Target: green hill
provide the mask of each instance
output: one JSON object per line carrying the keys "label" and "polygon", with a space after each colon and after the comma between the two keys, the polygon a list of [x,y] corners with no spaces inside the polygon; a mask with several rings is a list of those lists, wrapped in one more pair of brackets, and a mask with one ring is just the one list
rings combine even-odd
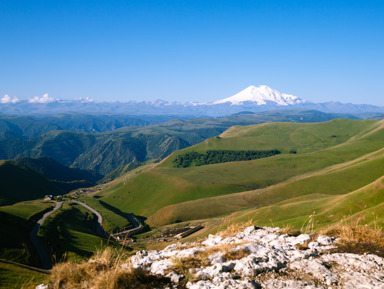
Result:
{"label": "green hill", "polygon": [[34,266],[40,266],[40,262],[34,248],[29,239],[29,234],[33,227],[35,222],[48,210],[54,206],[54,202],[34,201],[26,201],[7,206],[0,206],[0,229],[2,233],[0,240],[0,258]]}
{"label": "green hill", "polygon": [[[384,217],[382,213],[384,206],[384,178],[381,177],[367,185],[360,188],[341,195],[317,194],[311,194],[300,197],[293,198],[264,207],[247,209],[230,214],[225,219],[226,224],[236,223],[251,219],[261,226],[277,226],[281,227],[290,226],[298,228],[309,225],[317,229],[332,225],[339,222],[350,223],[357,222],[361,224],[367,224],[379,228],[384,228]],[[313,223],[307,224],[311,218]]]}
{"label": "green hill", "polygon": [[211,150],[265,150],[276,149],[286,153],[302,153],[314,151],[334,146],[343,143],[355,135],[364,132],[377,122],[373,120],[355,120],[337,119],[328,122],[314,123],[269,123],[251,126],[236,126],[232,127],[219,136],[209,139],[204,142],[174,153],[167,160],[162,163],[161,167],[174,167],[173,161],[179,156],[191,151],[204,152]]}
{"label": "green hill", "polygon": [[47,219],[43,224],[39,232],[39,236],[45,239],[49,245],[51,251],[55,253],[55,260],[80,260],[89,257],[95,252],[108,244],[114,246],[119,246],[111,240],[105,239],[97,235],[97,217],[82,206],[75,203],[64,203],[60,209],[47,218]]}
{"label": "green hill", "polygon": [[[210,218],[248,208],[257,208],[267,206],[290,199],[308,195],[340,195],[349,193],[369,184],[381,177],[384,170],[382,154],[384,135],[383,122],[372,120],[354,120],[338,119],[329,122],[308,124],[284,123],[275,123],[252,126],[231,128],[220,136],[177,152],[173,154],[156,167],[142,173],[127,182],[113,185],[98,194],[101,200],[126,212],[131,212],[148,217],[150,225],[161,225],[179,221]],[[185,168],[175,168],[173,161],[179,156],[192,151],[201,152],[212,150],[228,150],[264,150],[277,149],[281,151],[280,155],[256,160],[232,162]]]}
{"label": "green hill", "polygon": [[51,194],[60,194],[62,191],[57,188],[54,184],[42,175],[13,161],[0,161],[0,206],[11,204],[27,200],[31,200],[44,197],[44,195]]}
{"label": "green hill", "polygon": [[[332,223],[357,210],[362,210],[383,203],[380,193],[373,197],[371,203],[364,202],[367,197],[367,190],[360,191],[361,188],[375,182],[382,177],[384,169],[384,151],[380,150],[376,152],[346,163],[334,165],[321,170],[300,175],[283,182],[262,189],[202,199],[180,203],[164,207],[150,217],[149,223],[159,225],[175,220],[189,220],[209,218],[227,214],[246,209],[250,212],[247,217],[255,219],[265,225],[271,225],[271,221],[276,225],[289,224],[302,224],[314,211],[319,212],[319,208],[325,211],[333,211],[332,218],[327,221]],[[334,211],[334,201],[345,199],[344,195],[356,195],[355,191],[359,192],[358,197],[355,197],[356,204],[340,202]]]}
{"label": "green hill", "polygon": [[85,170],[79,170],[81,169],[67,167],[52,159],[47,157],[42,157],[38,158],[25,158],[17,159],[16,161],[24,166],[29,168],[45,176],[51,180],[68,182],[76,180],[85,180],[91,182],[96,182],[100,176],[99,175],[95,175]]}
{"label": "green hill", "polygon": [[47,157],[33,158],[26,158],[17,159],[16,162],[37,172],[43,175],[53,182],[56,186],[66,192],[79,188],[89,187],[94,186],[101,177],[98,173],[80,169],[76,168],[72,168],[65,166],[58,162],[52,159]]}
{"label": "green hill", "polygon": [[[66,166],[79,168],[85,170],[93,170],[104,176],[121,167],[134,162],[143,162],[153,159],[163,159],[175,151],[182,149],[201,142],[211,137],[216,136],[235,125],[248,125],[269,122],[306,122],[327,121],[339,116],[335,114],[329,114],[311,110],[301,111],[275,111],[214,118],[199,118],[184,120],[175,119],[166,122],[147,125],[147,121],[138,121],[127,116],[97,116],[75,115],[59,115],[55,117],[44,117],[28,116],[22,117],[6,116],[0,117],[0,159],[9,159],[49,157]],[[169,119],[169,117],[144,116],[152,122],[156,122]],[[129,124],[135,124],[140,126],[122,127]],[[349,118],[357,118],[351,115],[345,115]]]}

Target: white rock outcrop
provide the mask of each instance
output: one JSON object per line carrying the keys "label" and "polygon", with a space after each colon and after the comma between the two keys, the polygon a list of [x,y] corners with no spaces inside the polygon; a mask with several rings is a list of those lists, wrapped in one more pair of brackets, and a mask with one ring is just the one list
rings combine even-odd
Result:
{"label": "white rock outcrop", "polygon": [[361,255],[345,253],[330,253],[330,249],[335,248],[336,239],[331,237],[323,236],[314,237],[303,233],[297,237],[279,233],[280,228],[262,228],[250,226],[234,236],[228,237],[215,236],[211,235],[201,243],[185,244],[173,244],[160,251],[140,251],[130,258],[131,264],[125,266],[147,270],[152,274],[167,277],[171,280],[175,288],[179,288],[180,282],[189,289],[261,288],[275,289],[282,288],[328,289],[333,288],[384,288],[384,258],[369,254]]}
{"label": "white rock outcrop", "polygon": [[[152,273],[170,277],[176,283],[186,278],[175,268],[174,261],[176,257],[181,264],[185,258],[205,258],[205,265],[189,268],[190,278],[185,287],[192,289],[237,288],[378,288],[384,288],[384,259],[373,255],[363,255],[336,253],[330,254],[328,250],[335,247],[336,239],[328,236],[319,236],[316,240],[312,240],[310,235],[304,234],[295,237],[279,233],[279,228],[259,228],[251,225],[234,236],[225,238],[218,236],[211,235],[200,244],[190,245],[171,245],[161,251],[141,251],[130,259],[134,268],[142,267]],[[244,253],[238,258],[225,259],[228,252],[235,257],[238,250]]]}

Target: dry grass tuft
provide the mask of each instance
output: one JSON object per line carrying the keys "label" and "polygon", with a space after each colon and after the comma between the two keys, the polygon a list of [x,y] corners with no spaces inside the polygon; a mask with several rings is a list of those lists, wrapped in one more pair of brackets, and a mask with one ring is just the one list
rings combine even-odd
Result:
{"label": "dry grass tuft", "polygon": [[[27,289],[35,289],[39,284],[43,283],[42,281],[38,281],[33,278],[30,280],[25,282],[21,285],[17,283],[13,284],[15,285],[10,288]],[[0,286],[0,288],[4,288],[6,287],[2,287]],[[0,285],[3,285],[3,284],[0,283]]]}
{"label": "dry grass tuft", "polygon": [[314,242],[317,240],[318,236],[318,234],[311,234],[310,237],[311,238],[305,241],[305,242],[301,244],[299,243],[294,246],[300,250],[305,250],[309,249],[309,243]]}
{"label": "dry grass tuft", "polygon": [[374,223],[373,226],[365,225],[361,224],[362,219],[358,219],[357,221],[349,222],[345,219],[338,224],[329,227],[321,231],[321,235],[322,234],[338,238],[337,246],[338,248],[333,250],[334,252],[363,254],[365,253],[374,254],[384,258],[384,234],[381,228],[377,226],[377,222]]}
{"label": "dry grass tuft", "polygon": [[130,288],[140,289],[149,288],[158,288],[171,287],[172,285],[170,279],[166,277],[160,276],[151,275],[148,271],[141,269],[136,269],[130,268],[130,270],[122,271],[111,271],[107,272],[106,276],[95,283],[95,288],[117,289]]}
{"label": "dry grass tuft", "polygon": [[225,250],[223,245],[219,245],[221,246],[216,246],[208,247],[207,250],[202,251],[192,256],[184,258],[176,258],[178,257],[173,258],[173,261],[175,265],[172,269],[174,271],[179,274],[183,274],[184,276],[188,271],[189,273],[189,268],[194,268],[205,267],[210,265],[210,262],[208,258],[209,256],[222,250]]}
{"label": "dry grass tuft", "polygon": [[179,250],[183,250],[196,247],[199,246],[201,246],[201,242],[203,241],[203,239],[195,242],[189,243],[179,243],[181,242],[176,243],[176,249]]}
{"label": "dry grass tuft", "polygon": [[207,258],[214,254],[219,252],[223,252],[223,257],[228,260],[236,260],[248,256],[250,253],[246,249],[242,249],[235,251],[232,250],[238,246],[248,242],[241,242],[243,243],[231,244],[223,244],[209,247],[205,250],[200,252],[193,256],[184,258],[174,258],[173,261],[175,265],[172,270],[179,274],[184,274],[182,275],[187,276],[190,268],[197,268],[209,266],[211,265],[211,261]]}
{"label": "dry grass tuft", "polygon": [[91,258],[87,261],[79,264],[68,262],[57,264],[52,271],[51,283],[49,289],[71,288],[75,289],[86,288],[103,288],[107,289],[130,288],[151,288],[171,286],[171,282],[169,278],[151,275],[149,272],[141,269],[136,269],[129,265],[129,255],[119,250],[107,248],[103,251],[99,251]]}
{"label": "dry grass tuft", "polygon": [[[311,215],[310,214],[299,229],[295,227],[291,224],[287,224],[286,226],[281,228],[278,232],[280,234],[286,234],[290,236],[296,237],[300,235],[301,234],[314,234],[316,230],[314,229],[317,227],[318,221],[315,221],[316,212],[314,211]],[[273,224],[272,222],[272,226],[274,226]]]}
{"label": "dry grass tuft", "polygon": [[221,230],[218,231],[221,231],[217,234],[223,238],[230,237],[234,236],[246,228],[253,225],[253,219],[251,219],[246,222],[240,223],[224,224],[226,223],[225,220],[222,226],[221,225]]}
{"label": "dry grass tuft", "polygon": [[302,232],[308,234],[313,234],[315,230],[314,230],[316,222],[315,221],[316,212],[313,212],[303,224],[300,230]]}
{"label": "dry grass tuft", "polygon": [[197,281],[193,276],[190,271],[189,269],[199,267],[200,263],[197,260],[199,259],[194,259],[193,257],[189,258],[183,258],[174,257],[172,260],[175,266],[171,268],[171,271],[173,271],[180,275],[182,275],[185,277],[179,283],[180,287],[184,288],[189,281],[193,282]]}
{"label": "dry grass tuft", "polygon": [[189,281],[193,282],[198,281],[192,274],[189,269],[211,266],[211,261],[207,258],[214,254],[220,252],[224,252],[223,257],[228,260],[234,260],[242,258],[250,254],[247,250],[243,249],[233,251],[234,248],[242,244],[241,242],[236,244],[225,244],[209,247],[205,250],[200,252],[195,255],[190,257],[182,258],[175,257],[172,259],[174,266],[169,270],[175,272],[180,275],[184,275],[184,279],[180,283],[181,288],[184,288]]}
{"label": "dry grass tuft", "polygon": [[263,272],[254,277],[254,281],[262,285],[262,288],[268,288],[263,284],[267,281],[272,280],[283,280],[281,281],[296,280],[301,281],[307,283],[306,288],[329,288],[324,286],[325,285],[323,281],[318,279],[311,274],[306,274],[300,271],[288,269],[283,271],[271,271]]}
{"label": "dry grass tuft", "polygon": [[278,233],[284,235],[282,234],[287,234],[288,236],[295,237],[299,236],[301,233],[302,232],[298,229],[289,224],[284,227],[280,229]]}
{"label": "dry grass tuft", "polygon": [[231,250],[227,251],[223,256],[225,259],[230,260],[237,260],[246,257],[250,255],[250,252],[247,250],[243,248],[235,251]]}

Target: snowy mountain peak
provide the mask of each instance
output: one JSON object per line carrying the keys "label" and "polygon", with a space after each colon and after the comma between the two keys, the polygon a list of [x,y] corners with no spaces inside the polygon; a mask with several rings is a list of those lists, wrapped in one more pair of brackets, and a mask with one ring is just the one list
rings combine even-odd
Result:
{"label": "snowy mountain peak", "polygon": [[284,106],[302,103],[308,102],[293,95],[282,93],[265,85],[261,85],[259,86],[250,86],[238,93],[228,98],[227,98],[213,102],[215,104],[229,103],[232,105],[242,105],[246,102],[256,103],[258,105],[265,105],[269,102]]}

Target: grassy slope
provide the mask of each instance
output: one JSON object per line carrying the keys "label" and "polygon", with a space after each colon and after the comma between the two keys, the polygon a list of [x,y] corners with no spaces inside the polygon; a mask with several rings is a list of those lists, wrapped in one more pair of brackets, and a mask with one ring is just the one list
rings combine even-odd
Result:
{"label": "grassy slope", "polygon": [[[301,124],[278,123],[236,128],[222,134],[221,138],[215,138],[177,153],[193,150],[238,148],[236,149],[281,149],[286,152],[295,148],[299,154],[283,154],[269,158],[250,161],[210,165],[183,169],[171,168],[173,154],[159,166],[138,175],[129,182],[116,184],[100,194],[102,200],[125,211],[147,216],[168,205],[206,198],[263,188],[286,181],[296,176],[353,160],[363,155],[382,148],[382,141],[384,137],[384,130],[377,129],[382,123],[370,120],[359,121],[353,120],[335,120],[327,123]],[[245,207],[239,199],[229,205],[232,211]],[[252,201],[245,201],[249,205],[254,205]],[[175,220],[176,215],[167,221]]]}
{"label": "grassy slope", "polygon": [[12,161],[0,161],[0,205],[7,205],[23,201],[44,197],[45,194],[52,194],[59,193],[58,189],[47,179],[43,176]]}
{"label": "grassy slope", "polygon": [[[74,203],[64,203],[61,209],[54,213],[47,219],[42,228],[43,230],[39,232],[40,235],[44,235],[44,228],[51,228],[52,231],[58,228],[58,239],[55,244],[54,249],[60,254],[66,254],[66,258],[70,260],[79,260],[83,258],[91,256],[96,250],[106,244],[108,241],[96,235],[95,231],[97,218],[92,218],[91,213],[83,207]],[[54,226],[50,227],[50,224],[55,224]]]}
{"label": "grassy slope", "polygon": [[[118,212],[120,211],[117,207],[111,208],[107,208],[108,204],[104,205],[101,203],[99,198],[102,196],[109,196],[113,199],[113,195],[114,189],[123,186],[127,182],[141,173],[146,171],[157,165],[151,162],[149,164],[141,166],[126,173],[110,182],[105,186],[109,187],[101,193],[97,192],[85,195],[80,197],[80,199],[94,208],[103,216],[103,227],[105,231],[112,232],[116,230],[130,226],[132,226],[124,215],[122,217],[123,212]],[[110,188],[114,188],[111,190]],[[104,199],[101,200],[104,201]]]}
{"label": "grassy slope", "polygon": [[[204,224],[205,228],[197,233],[183,240],[189,242],[208,236],[208,234],[215,234],[234,224],[249,223],[250,221],[257,226],[288,227],[295,228],[305,232],[321,231],[323,228],[332,227],[336,224],[342,223],[346,224],[351,223],[367,224],[375,228],[384,228],[384,217],[382,213],[384,209],[384,177],[381,177],[371,183],[354,191],[341,195],[312,194],[286,200],[272,205],[259,208],[252,208],[241,210],[225,216],[198,220],[192,223]],[[204,207],[199,211],[204,211]]]}
{"label": "grassy slope", "polygon": [[21,202],[11,205],[6,206],[2,206],[0,207],[0,211],[28,220],[40,212],[48,208],[53,207],[55,206],[55,202],[51,201],[32,200],[34,201],[27,201]]}
{"label": "grassy slope", "polygon": [[179,155],[189,151],[194,151],[203,152],[209,150],[262,150],[277,149],[282,151],[282,153],[289,153],[290,149],[295,149],[299,153],[303,153],[331,147],[335,145],[343,143],[352,137],[370,128],[377,121],[369,120],[353,120],[337,119],[332,121],[319,123],[267,123],[258,125],[244,126],[236,126],[229,129],[219,136],[209,139],[204,142],[176,152],[160,165],[160,167],[173,167],[172,161]]}
{"label": "grassy slope", "polygon": [[294,198],[268,206],[256,209],[251,209],[235,213],[227,217],[229,222],[236,222],[253,219],[255,223],[262,225],[271,225],[283,227],[288,224],[299,227],[308,222],[308,217],[314,213],[314,226],[318,228],[343,220],[352,220],[360,219],[364,223],[375,223],[377,226],[384,227],[384,217],[382,213],[384,208],[384,177],[381,177],[365,186],[358,189],[342,195],[329,195],[313,194],[302,197]]}
{"label": "grassy slope", "polygon": [[123,228],[132,226],[130,223],[129,219],[127,219],[123,214],[119,214],[115,212],[119,210],[117,209],[112,210],[104,205],[99,200],[92,197],[86,196],[80,198],[81,200],[93,208],[101,214],[103,218],[103,229],[107,232],[113,232],[117,230],[119,231]]}
{"label": "grassy slope", "polygon": [[29,231],[33,229],[30,223],[23,219],[15,216],[0,212],[0,229],[2,233],[2,237],[0,239],[0,258],[31,265],[38,266],[38,261],[36,257],[33,252],[32,246],[29,241]]}
{"label": "grassy slope", "polygon": [[49,202],[32,201],[26,202],[19,203],[9,206],[0,207],[0,229],[2,233],[2,237],[0,239],[0,258],[15,261],[20,263],[38,266],[39,262],[34,250],[29,241],[29,233],[32,228],[33,224],[30,220],[35,218],[39,213],[54,205]]}
{"label": "grassy slope", "polygon": [[[168,206],[161,209],[149,218],[149,222],[155,225],[159,225],[167,223],[171,220],[192,220],[198,218],[208,218],[223,215],[248,208],[258,208],[268,207],[285,201],[308,200],[309,208],[316,199],[321,203],[331,196],[337,196],[347,194],[356,190],[374,181],[383,175],[384,167],[384,150],[382,149],[372,154],[359,158],[354,161],[325,168],[325,169],[295,177],[285,182],[274,185],[263,189],[227,195],[186,202]],[[303,211],[299,204],[291,213],[307,217],[313,212]],[[269,222],[271,216],[260,209],[262,217]],[[272,214],[276,222],[279,215],[275,210]],[[291,219],[284,215],[281,220]]]}
{"label": "grassy slope", "polygon": [[47,282],[49,278],[49,274],[45,271],[19,264],[10,262],[4,260],[0,260],[0,288],[9,289],[30,288],[34,288],[38,285],[44,282]]}

